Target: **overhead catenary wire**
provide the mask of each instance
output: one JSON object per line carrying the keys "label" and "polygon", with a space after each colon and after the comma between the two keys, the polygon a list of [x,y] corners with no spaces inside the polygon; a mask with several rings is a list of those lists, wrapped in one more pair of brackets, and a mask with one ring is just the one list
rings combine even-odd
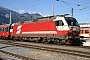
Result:
{"label": "overhead catenary wire", "polygon": [[[21,7],[24,7],[25,6],[26,7],[27,5],[38,2],[39,0],[34,1],[25,5],[22,5]],[[62,2],[68,5],[69,5],[69,3],[72,3],[73,4],[72,2],[67,2],[63,0],[57,0]],[[38,6],[40,3],[34,5],[30,7],[35,7],[35,6]],[[13,0],[11,0],[10,2],[7,2],[9,3],[12,2]],[[66,10],[67,8],[63,9],[63,10]],[[48,1],[48,0],[45,0],[45,1]],[[87,2],[86,4],[90,2]],[[77,4],[81,6],[80,4]],[[85,4],[83,4],[84,6]],[[28,8],[30,8],[29,6]],[[43,3],[41,2],[41,3]],[[44,2],[44,1],[43,1]],[[76,4],[76,3],[75,3]],[[19,7],[20,8],[20,7]],[[56,9],[56,8],[55,8]]]}
{"label": "overhead catenary wire", "polygon": [[[67,10],[67,8],[63,9],[62,11],[60,10],[57,11],[57,10],[56,11],[57,7],[55,7],[55,13],[58,12],[57,13],[61,11],[61,12],[65,10]],[[61,0],[60,1],[62,2],[69,6],[70,4],[65,1]],[[79,5],[79,4],[78,3],[78,5]],[[48,8],[48,10],[49,10],[49,9]],[[45,9],[45,11],[46,11],[46,10]],[[59,1],[59,0],[58,0],[58,1]]]}
{"label": "overhead catenary wire", "polygon": [[[23,5],[17,8],[21,8],[25,6],[25,7],[29,5],[30,4],[32,4],[38,2],[40,0],[35,0],[37,1],[34,1],[30,3]],[[32,6],[27,8],[36,8],[34,7],[40,5],[40,3],[36,4]],[[58,0],[60,1],[68,5],[69,5],[69,3],[63,0]],[[49,0],[47,0],[43,1],[44,2]],[[68,8],[64,9],[65,10]],[[14,0],[10,0],[12,1]],[[58,12],[57,10],[56,12]],[[70,3],[71,3],[71,2],[70,1]],[[56,8],[55,9],[56,11]],[[48,10],[49,12],[49,9]],[[41,2],[41,3],[42,3],[42,2]]]}
{"label": "overhead catenary wire", "polygon": [[[61,10],[55,11],[56,13],[66,11],[68,8],[68,7]],[[88,4],[86,3],[82,4],[79,4],[81,6],[86,5],[84,4]],[[78,4],[77,5],[73,6],[74,7],[78,7]],[[71,10],[70,8],[69,10]],[[88,3],[89,4],[89,1]],[[71,7],[71,8],[72,8],[72,7]]]}
{"label": "overhead catenary wire", "polygon": [[[85,6],[90,3],[90,2],[85,2],[83,4],[80,4],[80,3],[73,3],[73,2],[68,2],[64,0],[58,0],[61,1],[62,3],[67,5],[67,8],[64,7],[60,8],[60,10],[59,9],[57,9],[57,7],[55,7],[55,13],[66,12],[68,11],[71,12],[71,9],[68,9],[68,7],[70,8],[71,7],[72,8],[72,7],[76,7],[74,8],[75,9],[75,12],[78,12],[74,14],[78,14],[82,12],[80,12],[77,10],[78,9],[78,7],[81,7],[82,6],[82,7],[86,7],[87,10],[88,6],[87,7]],[[22,8],[25,7],[25,10],[26,8],[29,8],[30,11],[30,8],[36,8],[36,6],[42,5],[41,4],[45,3],[45,1],[47,2],[48,0],[40,1],[40,0],[36,0],[36,2],[35,1],[31,2],[32,3],[32,6],[30,6],[28,7],[29,4],[30,4],[30,2],[26,4],[16,8]],[[51,8],[45,10],[42,9],[41,10],[45,11],[47,14],[49,10],[49,12],[51,11]],[[9,4],[14,1],[14,0],[9,1],[8,3],[5,3],[5,5]],[[74,6],[72,6],[72,7],[70,5],[74,5]],[[84,11],[82,13],[83,13],[87,11]],[[34,5],[33,3],[35,3]],[[26,7],[27,6],[27,7]],[[47,11],[46,10],[47,10]],[[88,11],[89,11],[89,10]],[[84,15],[84,14],[83,15]]]}
{"label": "overhead catenary wire", "polygon": [[[89,4],[89,2],[85,2],[87,3],[79,4],[75,3],[74,5],[76,5],[74,7],[82,6],[88,4]],[[72,9],[67,10],[67,8],[66,8],[64,9],[61,11],[62,10],[58,11],[56,9],[55,14],[56,12],[59,13],[57,12],[67,11],[65,10],[70,11]],[[69,2],[72,4],[74,3]],[[70,5],[69,3],[68,5]],[[64,0],[64,2],[65,2],[65,1]]]}
{"label": "overhead catenary wire", "polygon": [[[87,15],[89,16],[89,13],[90,13],[89,11],[90,9],[89,9],[88,5],[90,3],[90,1],[89,2],[86,2],[82,4],[76,4],[77,6],[74,6],[74,7],[78,7],[78,8],[75,8],[75,15],[76,15],[76,17],[78,16],[79,19],[81,19],[83,21],[83,17],[85,19],[85,17]],[[64,8],[63,10],[60,10],[60,11],[56,11],[58,14],[59,12],[66,11],[68,9],[68,11],[70,10],[68,8]],[[83,10],[83,12],[80,12],[79,10]],[[88,19],[89,22],[89,19],[87,17],[86,20]],[[82,16],[84,16],[82,17]],[[79,6],[79,7],[78,6]],[[72,8],[72,7],[71,7]],[[80,8],[80,9],[79,8]],[[87,9],[88,9],[88,10]],[[77,10],[78,10],[78,11]],[[85,10],[85,11],[84,11]],[[86,10],[87,10],[87,11]],[[80,14],[81,13],[81,14]],[[83,14],[82,13],[83,13]],[[87,14],[88,13],[88,14]],[[77,14],[77,15],[76,14]],[[86,14],[86,15],[85,15]]]}

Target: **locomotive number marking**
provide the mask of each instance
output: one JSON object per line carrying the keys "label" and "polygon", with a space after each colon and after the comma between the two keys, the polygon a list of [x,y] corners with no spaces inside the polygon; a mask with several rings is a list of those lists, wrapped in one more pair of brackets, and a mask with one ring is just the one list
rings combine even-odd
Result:
{"label": "locomotive number marking", "polygon": [[21,30],[22,25],[21,25],[17,27],[17,31],[16,34],[18,34],[22,31]]}

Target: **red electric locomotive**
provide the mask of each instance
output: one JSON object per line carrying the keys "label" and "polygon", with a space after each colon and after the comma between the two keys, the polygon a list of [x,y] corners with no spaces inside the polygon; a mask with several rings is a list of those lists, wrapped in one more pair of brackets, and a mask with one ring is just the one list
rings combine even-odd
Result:
{"label": "red electric locomotive", "polygon": [[0,25],[0,38],[5,39],[7,39],[9,36],[9,26],[11,25]]}
{"label": "red electric locomotive", "polygon": [[54,16],[39,18],[38,19],[31,21],[33,20],[29,21],[25,21],[24,23],[15,23],[11,25],[10,32],[10,37],[11,39],[26,40],[40,42],[50,43],[51,42],[61,44],[61,43],[72,44],[80,40],[79,38],[80,38],[79,36],[80,28],[78,23],[75,18],[71,17],[65,17],[65,15],[60,15],[58,16]]}

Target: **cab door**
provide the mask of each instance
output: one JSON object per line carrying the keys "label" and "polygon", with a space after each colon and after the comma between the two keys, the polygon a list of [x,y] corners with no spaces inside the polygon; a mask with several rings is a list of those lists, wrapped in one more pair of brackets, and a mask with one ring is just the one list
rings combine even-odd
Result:
{"label": "cab door", "polygon": [[57,33],[59,34],[57,34],[61,39],[65,39],[66,35],[67,35],[68,31],[66,31],[67,27],[66,24],[65,26],[62,20],[56,20],[55,23],[57,29]]}
{"label": "cab door", "polygon": [[54,22],[56,23],[55,24],[58,31],[63,30],[63,25],[65,24],[61,21],[63,20],[58,20]]}
{"label": "cab door", "polygon": [[63,35],[64,27],[63,28],[64,24],[62,20],[58,20],[54,22],[56,23],[55,24],[59,35]]}

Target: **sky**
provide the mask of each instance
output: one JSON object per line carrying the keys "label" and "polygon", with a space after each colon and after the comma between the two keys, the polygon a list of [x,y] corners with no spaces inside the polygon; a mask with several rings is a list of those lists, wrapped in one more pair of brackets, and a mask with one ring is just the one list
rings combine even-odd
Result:
{"label": "sky", "polygon": [[44,16],[52,15],[52,5],[54,5],[54,15],[71,14],[69,15],[72,16],[72,7],[73,9],[73,17],[76,18],[79,23],[90,23],[90,17],[89,19],[90,15],[90,0],[0,0],[0,6],[2,6],[11,10],[18,11],[16,12],[23,13],[27,12],[30,13],[39,13]]}

